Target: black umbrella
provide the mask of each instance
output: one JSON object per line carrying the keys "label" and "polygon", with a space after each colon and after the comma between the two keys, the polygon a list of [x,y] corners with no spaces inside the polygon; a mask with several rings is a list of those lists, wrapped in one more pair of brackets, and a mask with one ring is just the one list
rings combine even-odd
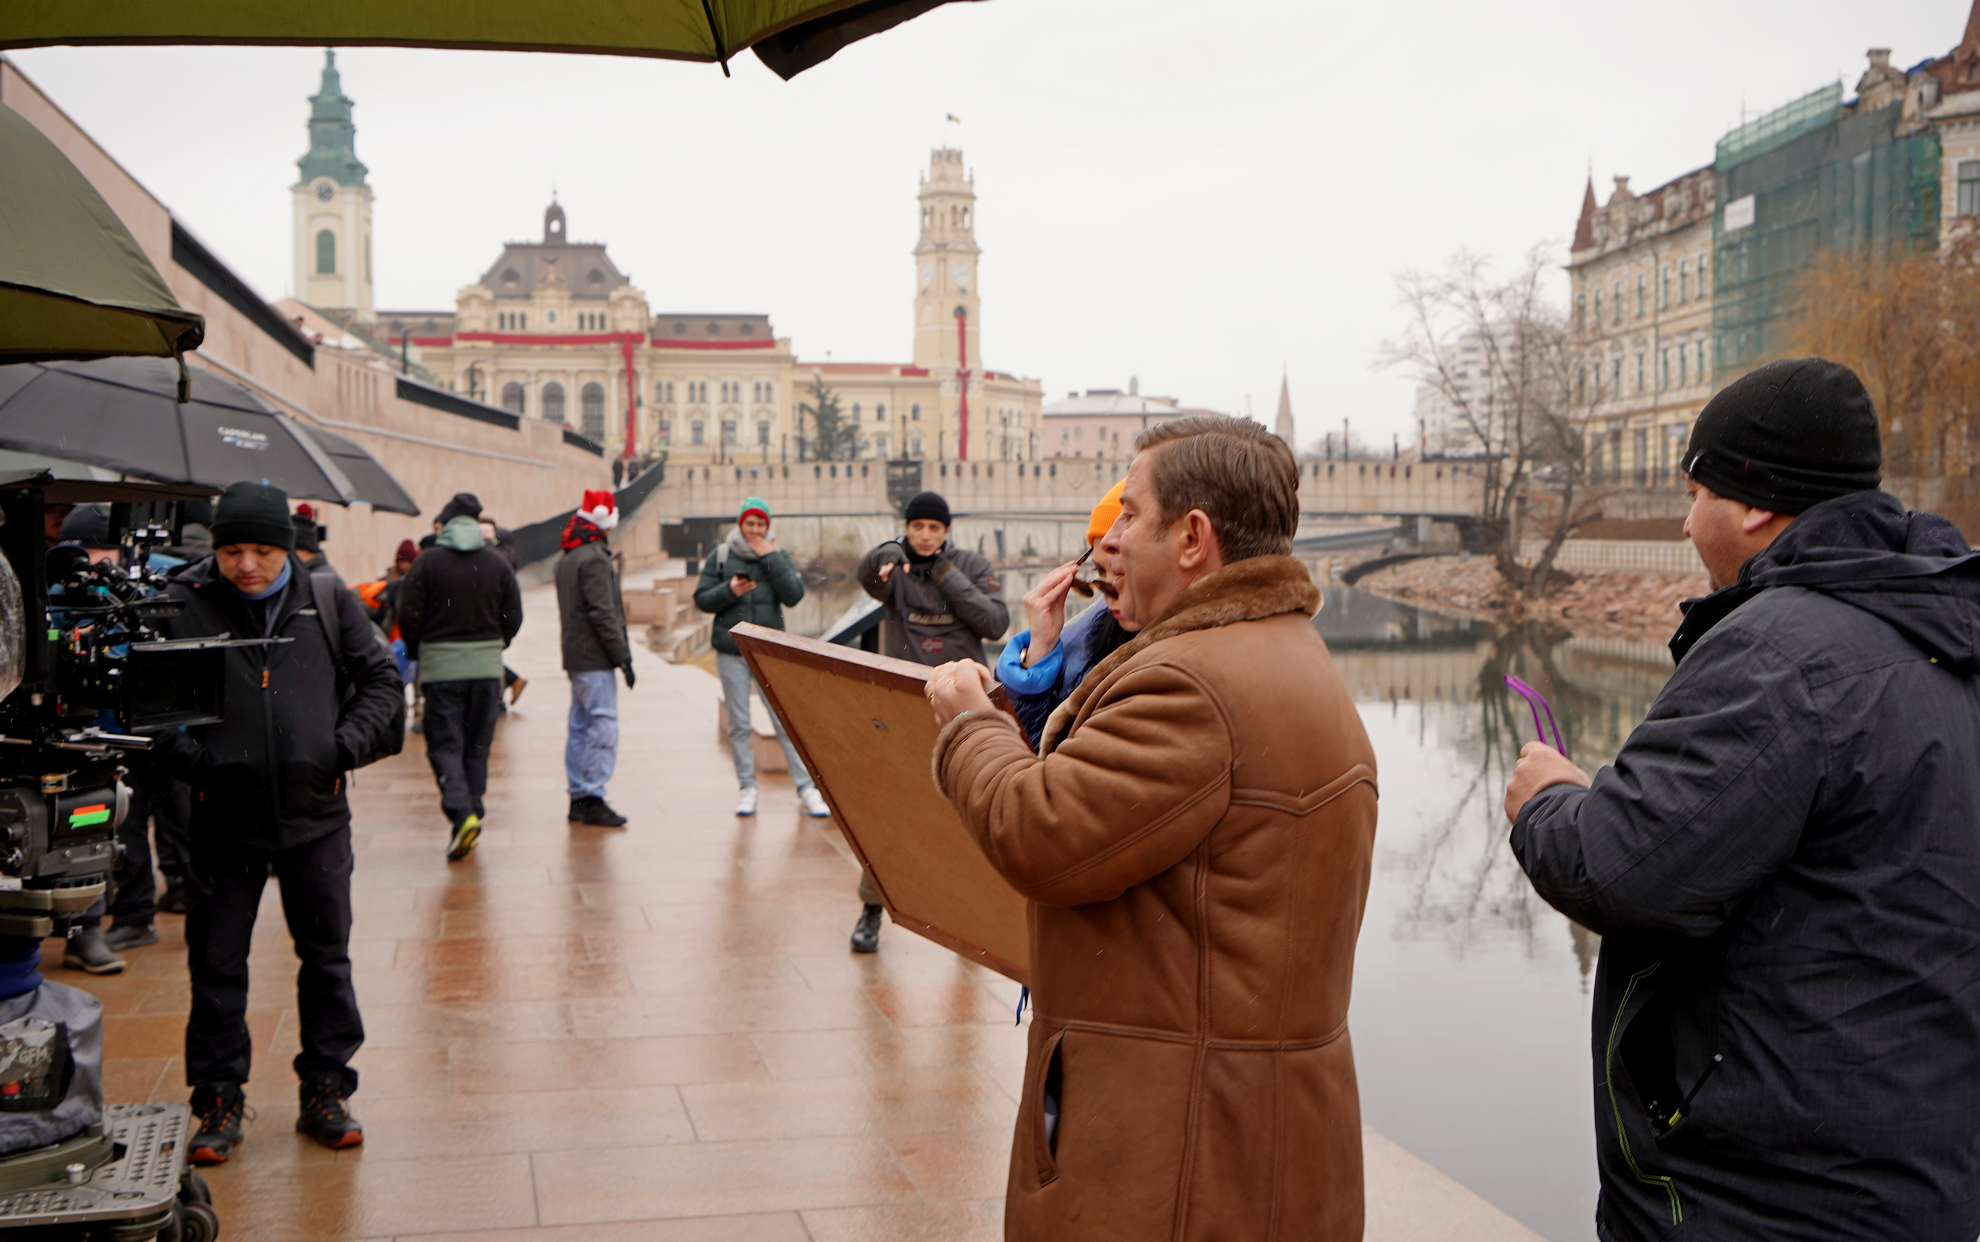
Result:
{"label": "black umbrella", "polygon": [[358,498],[376,509],[416,516],[420,514],[421,508],[390,472],[363,447],[339,435],[309,424],[297,424],[341,469],[355,490]]}
{"label": "black umbrella", "polygon": [[[192,371],[190,402],[177,403],[178,367],[168,359],[130,358],[0,366],[0,447],[94,465],[161,482],[224,486],[239,480],[263,481],[280,487],[293,498],[345,504],[371,499],[347,474],[342,462],[364,451],[346,440],[334,456],[308,430],[246,389],[203,370]],[[392,487],[381,507],[416,515],[419,509],[375,460],[371,465]]]}

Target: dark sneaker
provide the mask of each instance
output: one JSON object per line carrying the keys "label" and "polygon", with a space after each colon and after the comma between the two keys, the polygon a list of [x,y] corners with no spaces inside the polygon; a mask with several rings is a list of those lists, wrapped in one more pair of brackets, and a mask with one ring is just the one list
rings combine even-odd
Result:
{"label": "dark sneaker", "polygon": [[62,964],[67,968],[81,970],[96,975],[121,973],[126,967],[126,963],[106,946],[104,933],[100,926],[92,926],[79,930],[67,940]]}
{"label": "dark sneaker", "polygon": [[189,910],[189,898],[187,890],[183,882],[168,879],[165,891],[157,900],[156,907],[159,912],[184,915]]}
{"label": "dark sneaker", "polygon": [[862,913],[851,935],[851,946],[853,953],[875,953],[878,947],[878,938],[884,906],[868,903],[863,908]]}
{"label": "dark sneaker", "polygon": [[233,1148],[243,1141],[242,1121],[245,1110],[244,1092],[238,1084],[224,1084],[217,1086],[200,1086],[195,1088],[191,1104],[198,1130],[189,1144],[187,1160],[196,1165],[212,1165],[230,1160]]}
{"label": "dark sneaker", "polygon": [[572,800],[570,820],[588,825],[614,828],[625,827],[627,819],[612,809],[602,798],[587,796]]}
{"label": "dark sneaker", "polygon": [[480,816],[471,814],[455,827],[451,835],[447,851],[447,858],[450,862],[465,859],[474,849],[480,835],[481,821]]}
{"label": "dark sneaker", "polygon": [[325,1147],[340,1149],[360,1145],[363,1140],[362,1126],[349,1113],[345,1104],[346,1097],[341,1077],[337,1075],[323,1075],[304,1082],[300,1089],[301,1108],[295,1128]]}
{"label": "dark sneaker", "polygon": [[103,942],[108,949],[115,952],[158,944],[159,937],[154,924],[149,922],[141,924],[114,924],[103,937]]}

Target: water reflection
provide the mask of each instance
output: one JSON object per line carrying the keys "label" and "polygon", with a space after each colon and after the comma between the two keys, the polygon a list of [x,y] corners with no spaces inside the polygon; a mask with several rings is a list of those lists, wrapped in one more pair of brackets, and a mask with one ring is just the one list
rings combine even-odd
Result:
{"label": "water reflection", "polygon": [[1538,629],[1464,621],[1333,586],[1316,623],[1354,695],[1376,747],[1382,788],[1376,864],[1358,957],[1353,1027],[1367,1121],[1551,1239],[1578,1242],[1591,1238],[1595,1188],[1586,987],[1599,940],[1553,911],[1532,891],[1511,852],[1501,805],[1506,778],[1521,746],[1535,737],[1531,710],[1503,684],[1509,672],[1547,695],[1572,758],[1591,770],[1608,760],[1647,710],[1671,669],[1663,647],[1570,638]]}

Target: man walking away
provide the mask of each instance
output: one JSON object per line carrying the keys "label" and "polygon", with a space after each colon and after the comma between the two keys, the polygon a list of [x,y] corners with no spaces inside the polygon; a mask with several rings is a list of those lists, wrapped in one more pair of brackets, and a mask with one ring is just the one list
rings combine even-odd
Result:
{"label": "man walking away", "polygon": [[615,671],[622,671],[629,691],[635,682],[619,579],[605,540],[619,519],[611,491],[586,490],[582,506],[571,517],[562,536],[563,553],[556,571],[563,665],[570,679],[571,693],[565,761],[570,802],[569,821],[611,828],[623,827],[628,821],[603,800],[614,767],[619,736]]}
{"label": "man walking away", "polygon": [[[1001,595],[1001,583],[985,556],[950,544],[951,512],[944,496],[931,491],[916,494],[903,509],[904,535],[867,551],[856,567],[856,578],[868,594],[885,605],[884,654],[932,666],[964,658],[988,665],[982,641],[1001,637],[1009,627],[1009,610]],[[859,893],[863,909],[850,939],[853,952],[875,953],[884,905],[869,876],[862,871]]]}
{"label": "man walking away", "polygon": [[1677,670],[1611,764],[1590,777],[1550,747],[1526,746],[1505,795],[1514,851],[1543,899],[1603,937],[1592,1010],[1598,1157],[1597,1235],[1607,1242],[1684,1238],[1971,1242],[1980,1228],[1980,663],[1980,559],[1951,524],[1882,492],[1879,423],[1869,395],[1847,367],[1810,357],[1763,365],[1721,390],[1698,416],[1684,459],[1692,503],[1685,527],[1716,591],[1690,603],[1671,643]]}
{"label": "man walking away", "polygon": [[[352,843],[345,775],[354,765],[389,747],[404,691],[355,596],[343,589],[319,593],[291,549],[295,534],[283,492],[267,485],[237,482],[220,498],[212,524],[215,553],[177,574],[167,592],[185,611],[163,622],[173,639],[226,635],[282,641],[224,651],[226,720],[162,735],[156,754],[194,789],[191,820],[190,907],[185,928],[193,1000],[185,1036],[185,1066],[199,1128],[188,1147],[194,1163],[224,1163],[239,1141],[253,1042],[247,1022],[251,938],[265,885],[272,872],[300,964],[296,1000],[301,1048],[293,1063],[302,1085],[298,1130],[330,1148],[361,1143],[362,1130],[345,1105],[359,1081],[349,1062],[364,1039],[350,965]],[[319,597],[332,601],[334,616],[321,613]]]}
{"label": "man walking away", "polygon": [[1141,627],[1133,640],[1100,661],[1049,719],[1036,755],[1016,720],[988,700],[989,671],[962,661],[933,670],[926,688],[939,723],[934,775],[990,863],[1029,900],[1031,987],[1035,1009],[1008,1181],[1004,1236],[1014,1242],[1265,1239],[1356,1242],[1363,1237],[1362,1149],[1356,1078],[1347,1025],[1355,947],[1366,894],[1377,814],[1374,755],[1351,696],[1310,620],[1321,599],[1305,565],[1289,555],[1299,516],[1298,471],[1290,447],[1252,420],[1190,415],[1142,431],[1122,496],[1123,510],[1102,542],[1114,562],[1121,620]]}
{"label": "man walking away", "polygon": [[[735,815],[755,815],[759,799],[751,725],[751,696],[758,688],[730,633],[734,625],[747,622],[781,630],[785,628],[783,609],[800,603],[805,593],[803,581],[789,553],[777,547],[767,502],[756,496],[743,500],[735,529],[703,566],[694,595],[697,608],[715,616],[712,638],[727,719],[727,736],[740,789]],[[771,723],[804,809],[811,817],[825,818],[830,812],[779,719],[765,701]]]}
{"label": "man walking away", "polygon": [[481,506],[473,494],[461,493],[443,507],[434,546],[416,559],[395,593],[398,621],[409,659],[418,663],[417,677],[425,702],[424,722],[427,751],[451,830],[447,853],[450,862],[465,859],[474,848],[482,827],[489,751],[501,702],[502,654],[522,623],[520,590],[514,573],[500,553],[485,545],[477,520]]}

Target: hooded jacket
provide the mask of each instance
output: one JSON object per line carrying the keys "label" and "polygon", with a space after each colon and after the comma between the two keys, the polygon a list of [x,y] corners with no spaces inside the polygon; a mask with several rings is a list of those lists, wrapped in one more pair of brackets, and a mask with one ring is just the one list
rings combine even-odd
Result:
{"label": "hooded jacket", "polygon": [[987,664],[982,642],[1002,637],[1009,625],[1009,614],[997,575],[986,557],[948,542],[925,563],[898,562],[886,581],[880,580],[879,569],[902,545],[891,541],[866,552],[856,567],[856,576],[864,591],[887,607],[883,654],[931,666],[966,658]]}
{"label": "hooded jacket", "polygon": [[1287,556],[1241,560],[1193,583],[1167,613],[1099,663],[1047,723],[1038,755],[1008,714],[963,714],[937,735],[934,776],[993,866],[1029,899],[1033,1019],[1008,1182],[1004,1236],[1012,1242],[1352,1242],[1362,1237],[1363,1191],[1358,1094],[1346,1022],[1355,947],[1366,893],[1376,820],[1375,757],[1349,693],[1310,620],[1320,596],[1303,564]]}
{"label": "hooded jacket", "polygon": [[502,677],[502,652],[522,626],[522,607],[518,582],[505,557],[484,542],[476,518],[461,515],[448,521],[432,547],[420,554],[394,591],[399,629],[410,659],[418,660],[420,683]]}
{"label": "hooded jacket", "polygon": [[342,668],[339,675],[306,571],[294,558],[288,584],[264,605],[261,619],[219,573],[210,555],[173,576],[166,594],[185,603],[185,611],[161,622],[169,638],[266,636],[289,640],[269,645],[224,650],[224,720],[167,737],[172,744],[161,756],[168,768],[195,788],[190,829],[196,839],[264,850],[286,849],[317,839],[350,823],[344,776],[355,757],[375,753],[393,725],[404,691],[390,656],[381,647],[357,597],[345,588],[330,593],[337,602]]}
{"label": "hooded jacket", "polygon": [[[734,625],[746,622],[781,630],[785,628],[783,609],[801,602],[805,594],[804,584],[789,553],[779,547],[761,558],[750,548],[739,529],[734,529],[715,554],[704,561],[693,598],[698,610],[715,615],[711,643],[718,652],[735,656],[740,653],[729,633]],[[729,588],[730,579],[738,574],[749,577],[756,583],[749,592],[739,597]]]}
{"label": "hooded jacket", "polygon": [[1601,1236],[1621,1242],[1680,1237],[1971,1242],[1980,1228],[1980,677],[1980,562],[1950,523],[1871,490],[1811,507],[1743,567],[1737,583],[1690,605],[1672,646],[1679,665],[1646,719],[1589,788],[1554,785],[1521,808],[1511,845],[1542,898],[1604,937],[1593,1004]]}

